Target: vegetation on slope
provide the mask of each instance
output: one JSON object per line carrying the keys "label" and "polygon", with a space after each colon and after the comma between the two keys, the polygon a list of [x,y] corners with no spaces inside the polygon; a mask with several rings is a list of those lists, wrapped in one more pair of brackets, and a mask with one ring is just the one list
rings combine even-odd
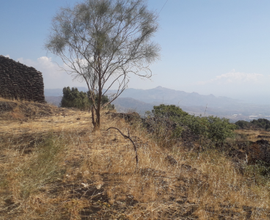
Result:
{"label": "vegetation on slope", "polygon": [[[63,95],[60,106],[62,107],[71,108],[76,108],[82,110],[89,110],[93,104],[92,100],[90,99],[89,92],[78,91],[78,89],[73,87],[71,89],[68,87],[64,87],[63,90]],[[101,98],[101,104],[104,105],[110,101],[108,97],[104,95]],[[114,105],[110,104],[108,104],[107,109],[113,110],[114,109]],[[98,97],[96,96],[95,100],[96,102],[98,101]]]}
{"label": "vegetation on slope", "polygon": [[270,121],[266,119],[261,118],[259,119],[255,119],[249,122],[241,120],[240,120],[235,123],[238,127],[240,129],[263,129],[267,131],[268,129],[269,131],[270,125]]}
{"label": "vegetation on slope", "polygon": [[[151,124],[151,128],[154,129],[154,133],[156,133],[156,138],[164,138],[161,133],[165,134],[172,140],[180,141],[187,133],[191,134],[194,138],[199,139],[201,143],[203,138],[204,139],[210,140],[214,143],[224,143],[225,139],[229,137],[233,137],[236,126],[230,123],[228,119],[215,117],[214,116],[202,117],[191,115],[184,111],[180,108],[174,105],[166,105],[162,104],[158,106],[155,106],[151,113],[148,112],[147,124]],[[164,130],[166,126],[166,130],[172,131],[172,133],[169,137]]]}
{"label": "vegetation on slope", "polygon": [[[102,112],[103,119],[100,131],[92,132],[91,118],[88,112],[65,109],[65,115],[56,112],[42,117],[30,118],[26,121],[5,119],[1,118],[0,131],[0,169],[4,172],[0,172],[0,219],[196,219],[224,219],[228,218],[241,219],[268,219],[270,211],[269,207],[270,201],[269,182],[267,176],[262,176],[255,167],[243,164],[243,172],[236,167],[234,162],[218,149],[209,148],[202,151],[187,149],[183,140],[165,147],[155,141],[151,133],[146,132],[139,120],[132,121],[132,125],[120,117]],[[111,127],[118,128],[125,134],[131,137],[138,149],[139,163],[137,168],[135,161],[135,153],[131,142],[115,130],[106,130]],[[33,103],[26,103],[30,109]]]}

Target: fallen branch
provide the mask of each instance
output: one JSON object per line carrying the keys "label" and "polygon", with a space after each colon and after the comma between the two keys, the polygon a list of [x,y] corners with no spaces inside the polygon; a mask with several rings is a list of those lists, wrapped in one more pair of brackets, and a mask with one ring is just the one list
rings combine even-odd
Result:
{"label": "fallen branch", "polygon": [[114,127],[111,127],[107,129],[107,131],[111,129],[116,129],[124,138],[129,139],[132,143],[134,147],[134,150],[136,154],[136,158],[135,156],[136,160],[136,169],[138,165],[138,159],[137,148],[135,144],[131,138],[128,130],[128,136],[123,134],[118,128]]}

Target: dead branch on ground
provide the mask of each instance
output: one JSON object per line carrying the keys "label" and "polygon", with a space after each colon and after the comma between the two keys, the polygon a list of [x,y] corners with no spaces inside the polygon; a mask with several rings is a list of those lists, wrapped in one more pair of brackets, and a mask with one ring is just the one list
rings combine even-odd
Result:
{"label": "dead branch on ground", "polygon": [[134,150],[136,154],[135,160],[136,158],[136,169],[138,165],[138,159],[137,148],[134,142],[131,138],[129,133],[129,129],[128,132],[128,136],[123,134],[118,128],[114,127],[111,127],[107,129],[107,131],[111,129],[116,129],[124,138],[129,139],[132,143],[134,147]]}

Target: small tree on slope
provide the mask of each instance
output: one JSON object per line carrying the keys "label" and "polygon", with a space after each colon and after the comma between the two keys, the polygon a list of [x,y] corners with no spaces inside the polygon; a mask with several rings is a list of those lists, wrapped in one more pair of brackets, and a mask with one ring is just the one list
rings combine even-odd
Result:
{"label": "small tree on slope", "polygon": [[[66,71],[74,76],[74,78],[79,78],[85,81],[87,85],[93,105],[91,109],[92,113],[92,121],[95,130],[100,128],[100,114],[101,108],[115,100],[124,90],[127,86],[129,76],[130,72],[141,77],[151,77],[151,70],[148,68],[149,64],[157,58],[159,50],[159,46],[149,41],[153,35],[157,30],[157,16],[148,10],[144,0],[87,0],[82,3],[75,5],[74,8],[61,8],[60,12],[54,17],[50,35],[45,46],[51,52],[60,57],[67,67]],[[118,88],[116,93],[112,95],[109,103],[102,105],[102,95],[105,95],[113,85]]]}
{"label": "small tree on slope", "polygon": [[86,93],[78,91],[78,89],[77,88],[73,88],[71,89],[68,87],[64,87],[63,90],[63,95],[60,106],[63,107],[73,107],[83,110],[89,109],[90,105],[90,103]]}

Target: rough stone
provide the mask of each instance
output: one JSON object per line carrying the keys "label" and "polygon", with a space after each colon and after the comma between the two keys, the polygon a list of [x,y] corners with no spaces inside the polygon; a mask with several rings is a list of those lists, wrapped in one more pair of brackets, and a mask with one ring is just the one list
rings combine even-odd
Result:
{"label": "rough stone", "polygon": [[43,80],[42,73],[38,71],[32,67],[29,67],[25,65],[15,61],[11,59],[0,55],[0,96],[7,99],[13,99],[20,100],[33,101],[43,103],[45,102],[44,91],[44,85]]}

